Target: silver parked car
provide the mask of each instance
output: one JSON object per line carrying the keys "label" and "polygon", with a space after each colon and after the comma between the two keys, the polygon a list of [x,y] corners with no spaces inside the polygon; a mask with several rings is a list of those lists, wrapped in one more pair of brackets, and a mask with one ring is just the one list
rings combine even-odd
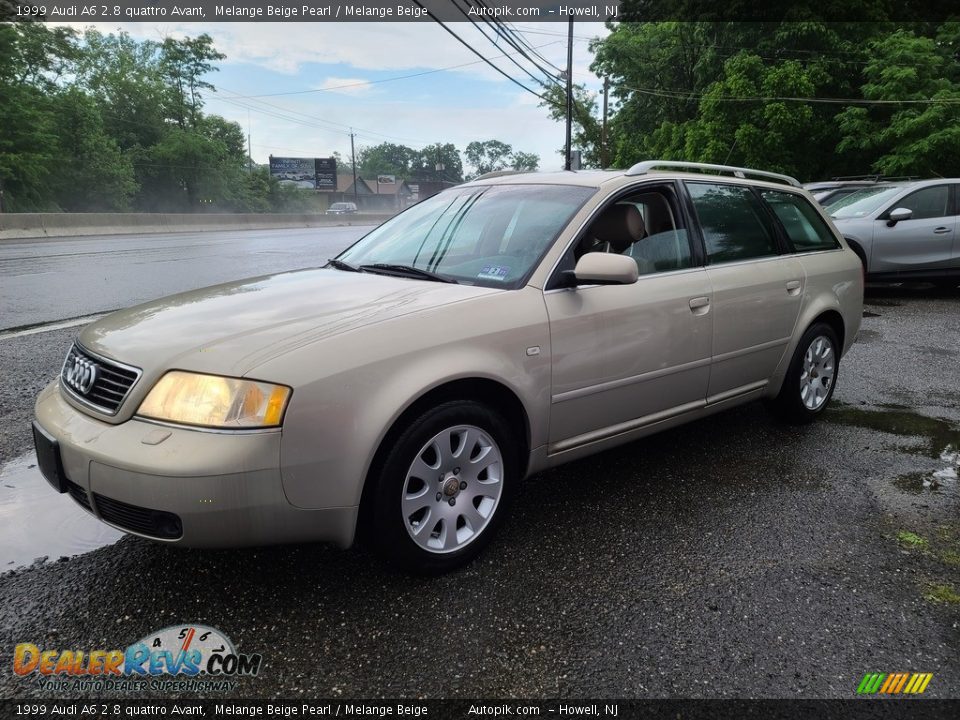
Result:
{"label": "silver parked car", "polygon": [[416,570],[438,572],[462,565],[478,553],[504,518],[511,495],[525,476],[750,401],[766,398],[791,420],[810,421],[824,411],[835,388],[840,359],[853,343],[861,322],[863,284],[859,261],[815,202],[791,177],[721,166],[645,161],[627,171],[525,174],[478,179],[424,200],[371,232],[324,267],[259,277],[174,296],[109,315],[86,327],[69,350],[60,378],[43,390],[36,403],[34,433],[39,463],[48,480],[98,518],[128,532],[169,543],[206,547],[323,540],[349,546],[362,526],[382,552]]}
{"label": "silver parked car", "polygon": [[957,232],[958,216],[958,190],[960,179],[937,179],[899,183],[881,183],[847,196],[826,207],[837,227],[860,258],[868,279],[882,281],[923,280],[954,288],[960,281],[960,239]]}

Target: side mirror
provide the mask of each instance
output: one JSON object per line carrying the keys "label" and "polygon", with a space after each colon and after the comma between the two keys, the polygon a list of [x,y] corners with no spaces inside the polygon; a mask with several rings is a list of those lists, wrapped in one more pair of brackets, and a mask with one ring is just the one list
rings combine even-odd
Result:
{"label": "side mirror", "polygon": [[637,265],[634,259],[624,255],[596,252],[591,252],[583,255],[578,261],[574,270],[566,273],[566,286],[572,286],[588,284],[617,285],[633,284],[637,281],[639,274]]}
{"label": "side mirror", "polygon": [[892,227],[901,221],[906,220],[911,218],[913,213],[911,209],[900,207],[889,212],[887,226]]}

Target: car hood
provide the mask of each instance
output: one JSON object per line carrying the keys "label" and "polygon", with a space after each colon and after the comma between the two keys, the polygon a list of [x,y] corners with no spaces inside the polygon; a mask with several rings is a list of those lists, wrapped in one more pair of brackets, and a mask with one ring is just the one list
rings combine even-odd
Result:
{"label": "car hood", "polygon": [[263,362],[293,348],[393,318],[492,293],[504,292],[496,289],[356,273],[327,269],[311,269],[253,278],[183,293],[115,312],[85,327],[78,341],[88,350],[143,369],[148,376],[174,367],[204,372],[242,375]]}

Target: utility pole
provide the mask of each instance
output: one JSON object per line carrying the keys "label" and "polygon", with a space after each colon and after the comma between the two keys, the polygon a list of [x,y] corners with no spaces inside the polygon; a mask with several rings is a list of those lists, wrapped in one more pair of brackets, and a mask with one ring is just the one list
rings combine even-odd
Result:
{"label": "utility pole", "polygon": [[351,162],[353,174],[354,203],[359,211],[359,205],[357,181],[357,172],[355,151],[354,144],[354,134],[351,127],[350,137],[351,141]]}
{"label": "utility pole", "polygon": [[251,135],[250,112],[248,109],[248,172],[252,173],[252,156]]}
{"label": "utility pole", "polygon": [[608,101],[609,79],[605,77],[603,85],[603,107],[602,124],[601,147],[601,168],[604,169],[608,167],[607,138],[608,106]]}
{"label": "utility pole", "polygon": [[573,49],[573,33],[574,21],[572,17],[568,20],[568,39],[567,56],[566,79],[566,130],[565,153],[565,170],[571,170],[571,162],[572,140],[571,142],[572,128],[573,92],[572,75]]}

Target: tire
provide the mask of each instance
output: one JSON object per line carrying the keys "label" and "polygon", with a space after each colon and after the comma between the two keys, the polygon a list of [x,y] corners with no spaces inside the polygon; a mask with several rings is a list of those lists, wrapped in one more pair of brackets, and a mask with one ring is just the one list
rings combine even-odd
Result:
{"label": "tire", "polygon": [[814,324],[805,331],[796,348],[779,393],[774,402],[775,409],[784,420],[796,424],[810,423],[821,414],[829,403],[835,389],[839,369],[840,347],[836,333],[830,325],[820,322]]}
{"label": "tire", "polygon": [[406,427],[397,438],[373,480],[370,536],[381,555],[407,569],[421,574],[440,574],[462,566],[473,560],[491,540],[506,514],[520,466],[519,448],[508,423],[496,412],[474,401],[450,401],[426,411]]}

